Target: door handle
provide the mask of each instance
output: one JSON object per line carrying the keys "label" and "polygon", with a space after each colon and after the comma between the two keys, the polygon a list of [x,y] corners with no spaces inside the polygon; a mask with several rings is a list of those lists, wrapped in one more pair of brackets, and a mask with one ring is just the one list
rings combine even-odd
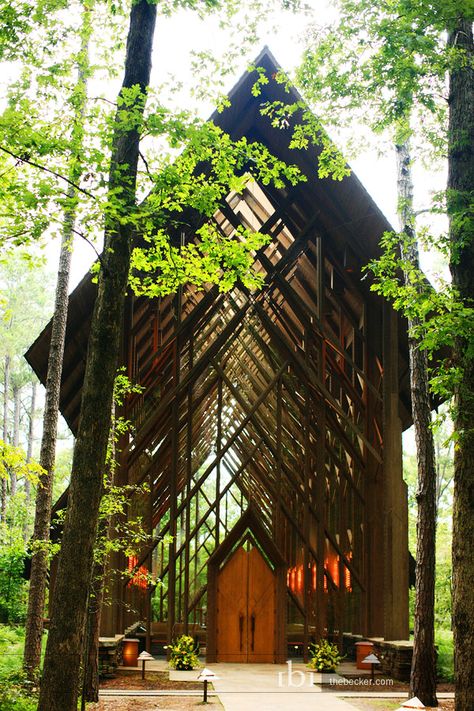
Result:
{"label": "door handle", "polygon": [[240,648],[241,653],[243,650],[243,635],[244,621],[244,617],[242,613],[240,613],[239,616],[239,628]]}
{"label": "door handle", "polygon": [[256,618],[254,613],[252,613],[251,618],[251,649],[252,653],[254,651],[255,641],[255,630]]}

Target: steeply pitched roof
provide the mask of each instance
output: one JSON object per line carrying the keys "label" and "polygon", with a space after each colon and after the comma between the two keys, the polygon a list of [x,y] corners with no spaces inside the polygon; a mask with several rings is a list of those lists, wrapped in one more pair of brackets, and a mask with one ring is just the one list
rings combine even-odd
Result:
{"label": "steeply pitched roof", "polygon": [[[379,240],[383,232],[391,229],[390,224],[358,179],[353,173],[339,182],[329,178],[319,179],[317,173],[319,148],[311,147],[306,150],[290,149],[292,125],[285,129],[274,128],[269,119],[260,112],[263,103],[276,101],[290,103],[302,100],[296,89],[283,86],[275,77],[281,69],[269,50],[265,47],[254,63],[265,70],[269,83],[261,85],[260,94],[254,95],[251,90],[256,80],[256,73],[245,72],[229,94],[230,104],[222,113],[215,112],[210,119],[235,140],[245,135],[248,140],[261,142],[278,158],[290,164],[296,164],[309,179],[298,186],[298,199],[303,213],[314,214],[317,205],[317,229],[323,239],[330,240],[333,252],[340,255],[341,263],[348,251],[360,267],[380,253]],[[69,297],[69,308],[61,394],[61,412],[74,433],[77,427],[90,321],[96,292],[96,288],[87,274]],[[410,423],[409,405],[410,401],[409,389],[406,327],[400,318],[401,329],[399,378],[400,382],[401,414],[405,427]],[[45,384],[51,329],[51,322],[28,350],[26,357],[41,381]],[[282,195],[276,188],[268,187],[268,193],[281,201]],[[376,298],[368,292],[368,287],[365,283],[361,288],[368,300]],[[299,117],[297,112],[290,120],[293,125]]]}

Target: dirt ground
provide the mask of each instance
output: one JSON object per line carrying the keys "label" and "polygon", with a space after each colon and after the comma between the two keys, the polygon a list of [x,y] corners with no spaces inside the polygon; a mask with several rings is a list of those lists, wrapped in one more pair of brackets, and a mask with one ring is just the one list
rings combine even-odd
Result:
{"label": "dirt ground", "polygon": [[157,711],[161,710],[172,711],[195,711],[205,709],[209,711],[223,711],[223,707],[217,699],[210,699],[204,707],[201,698],[195,697],[168,697],[164,696],[151,699],[141,698],[129,699],[131,698],[117,698],[103,699],[97,704],[92,704],[87,707],[88,711]]}

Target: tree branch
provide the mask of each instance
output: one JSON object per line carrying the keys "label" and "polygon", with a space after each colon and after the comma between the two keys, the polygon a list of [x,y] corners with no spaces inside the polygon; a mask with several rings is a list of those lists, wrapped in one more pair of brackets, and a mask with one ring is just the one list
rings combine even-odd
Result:
{"label": "tree branch", "polygon": [[71,231],[85,241],[92,248],[96,255],[99,262],[100,262],[101,266],[105,273],[107,273],[107,269],[105,265],[101,255],[91,240],[83,233],[74,228],[71,228]]}
{"label": "tree branch", "polygon": [[21,162],[31,165],[31,166],[50,174],[64,181],[73,187],[80,192],[89,197],[95,200],[97,199],[93,194],[82,188],[78,185],[66,177],[55,171],[50,169],[45,166],[35,162],[25,156],[21,156],[14,153],[8,149],[3,146],[0,146],[0,150],[16,159]]}

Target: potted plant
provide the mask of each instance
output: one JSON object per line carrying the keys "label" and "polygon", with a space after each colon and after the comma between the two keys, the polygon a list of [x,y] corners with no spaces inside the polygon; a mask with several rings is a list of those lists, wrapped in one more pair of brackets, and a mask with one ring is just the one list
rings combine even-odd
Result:
{"label": "potted plant", "polygon": [[331,643],[324,639],[323,639],[318,643],[312,643],[309,648],[310,659],[308,663],[308,667],[313,670],[324,673],[334,673],[339,663],[344,657],[339,652],[337,645]]}
{"label": "potted plant", "polygon": [[169,665],[176,670],[191,670],[199,666],[198,651],[199,653],[199,645],[190,635],[182,635],[164,648],[170,650],[169,660]]}

